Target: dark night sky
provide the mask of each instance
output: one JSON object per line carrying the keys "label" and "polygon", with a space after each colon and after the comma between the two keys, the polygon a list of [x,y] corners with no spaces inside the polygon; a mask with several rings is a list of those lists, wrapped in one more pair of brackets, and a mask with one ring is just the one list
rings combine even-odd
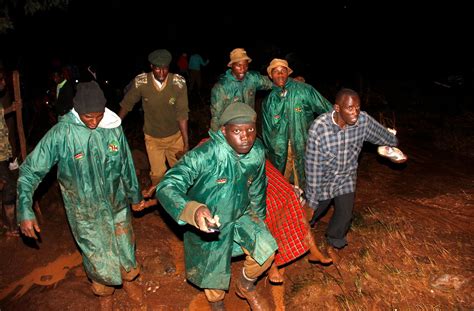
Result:
{"label": "dark night sky", "polygon": [[254,59],[253,69],[262,69],[274,57],[284,57],[287,52],[294,52],[321,72],[336,75],[340,72],[363,71],[376,71],[385,75],[401,76],[423,72],[450,71],[465,68],[472,69],[472,30],[471,19],[463,16],[469,11],[454,4],[433,6],[400,1],[326,1],[322,4],[312,3],[312,10],[302,1],[290,1],[284,6],[269,2],[258,3],[266,9],[257,9],[255,1],[227,2],[215,9],[202,2],[190,4],[176,2],[167,8],[161,7],[160,3],[152,4],[148,1],[72,1],[67,11],[54,11],[18,20],[16,30],[2,39],[9,47],[0,54],[7,65],[14,64],[19,57],[21,66],[47,72],[54,56],[71,63],[94,62],[111,74],[124,79],[130,79],[145,62],[147,54],[157,48],[167,48],[176,54],[183,50],[195,47],[211,58],[213,65],[223,72],[231,48],[244,47]]}

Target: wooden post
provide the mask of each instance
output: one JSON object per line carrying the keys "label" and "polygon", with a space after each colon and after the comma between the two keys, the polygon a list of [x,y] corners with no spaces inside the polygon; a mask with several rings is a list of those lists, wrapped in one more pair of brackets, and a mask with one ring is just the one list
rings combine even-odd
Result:
{"label": "wooden post", "polygon": [[[22,103],[20,85],[20,80],[19,73],[16,69],[13,73],[13,78],[14,96],[15,100],[14,104],[16,105],[16,114],[17,130],[19,137],[21,153],[22,163],[26,158],[26,141],[24,133],[23,121],[22,116]],[[34,203],[34,209],[37,214],[39,222],[41,223],[43,222],[43,218],[40,207],[36,200]]]}
{"label": "wooden post", "polygon": [[22,161],[24,161],[26,157],[26,141],[24,133],[23,123],[22,116],[22,103],[20,87],[19,73],[16,69],[13,73],[13,81],[14,93],[15,103],[17,104],[16,115],[17,129],[19,137],[21,152]]}

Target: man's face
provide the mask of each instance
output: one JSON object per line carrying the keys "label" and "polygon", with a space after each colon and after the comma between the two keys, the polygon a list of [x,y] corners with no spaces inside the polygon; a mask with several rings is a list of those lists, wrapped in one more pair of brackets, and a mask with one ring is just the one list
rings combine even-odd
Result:
{"label": "man's face", "polygon": [[256,139],[256,123],[249,123],[247,124],[228,124],[222,127],[221,130],[226,139],[228,143],[237,153],[242,154],[247,154],[251,149]]}
{"label": "man's face", "polygon": [[288,72],[288,68],[283,66],[278,66],[274,68],[273,68],[271,72],[271,77],[275,85],[281,88],[283,88],[285,85],[288,79],[289,74]]}
{"label": "man's face", "polygon": [[151,66],[152,71],[154,78],[162,83],[164,82],[169,72],[169,67],[167,66],[159,67],[152,65]]}
{"label": "man's face", "polygon": [[81,120],[88,128],[92,129],[96,129],[98,125],[103,118],[104,114],[104,112],[91,112],[93,113],[80,114],[79,116]]}
{"label": "man's face", "polygon": [[52,75],[52,77],[53,81],[57,84],[61,83],[65,79],[63,74],[59,72],[54,72]]}
{"label": "man's face", "polygon": [[338,113],[339,117],[338,123],[342,128],[346,125],[354,125],[357,121],[359,117],[360,113],[360,98],[357,96],[351,96],[347,95],[342,98],[340,103],[336,103],[334,109]]}
{"label": "man's face", "polygon": [[236,78],[238,80],[243,80],[248,70],[249,64],[248,60],[245,60],[241,61],[232,63],[231,68],[232,73]]}

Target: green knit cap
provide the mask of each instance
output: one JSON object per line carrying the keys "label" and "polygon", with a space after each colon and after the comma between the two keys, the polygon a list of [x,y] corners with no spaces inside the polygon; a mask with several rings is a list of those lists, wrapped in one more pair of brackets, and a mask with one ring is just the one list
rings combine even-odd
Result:
{"label": "green knit cap", "polygon": [[242,124],[255,123],[257,116],[256,112],[248,105],[243,103],[237,102],[238,103],[233,103],[228,106],[224,111],[221,116],[219,121],[221,126],[228,124]]}

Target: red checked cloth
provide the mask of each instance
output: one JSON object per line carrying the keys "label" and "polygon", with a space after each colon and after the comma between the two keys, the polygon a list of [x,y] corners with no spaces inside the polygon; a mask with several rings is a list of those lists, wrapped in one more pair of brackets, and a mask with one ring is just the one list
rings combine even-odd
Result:
{"label": "red checked cloth", "polygon": [[267,203],[266,223],[271,233],[274,237],[278,245],[278,250],[275,257],[275,264],[278,266],[290,262],[305,253],[309,248],[304,238],[309,234],[308,228],[302,223],[306,220],[305,213],[291,185],[286,181],[281,173],[267,160],[266,163],[266,173],[268,181],[266,204]]}

